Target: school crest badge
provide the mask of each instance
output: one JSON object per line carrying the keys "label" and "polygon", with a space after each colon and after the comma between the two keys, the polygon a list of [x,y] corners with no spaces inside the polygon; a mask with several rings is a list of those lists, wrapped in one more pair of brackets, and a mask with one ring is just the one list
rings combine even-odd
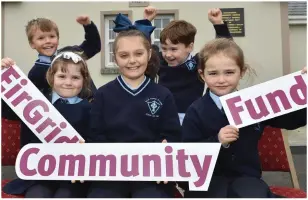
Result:
{"label": "school crest badge", "polygon": [[[154,117],[159,117],[157,116],[156,115],[156,114],[158,111],[162,106],[162,104],[160,100],[155,98],[151,98],[147,100],[146,101],[146,102],[148,106],[149,110],[151,114],[150,115]],[[148,115],[150,114],[148,113],[147,113]]]}
{"label": "school crest badge", "polygon": [[191,71],[192,70],[196,67],[196,63],[194,59],[192,59],[190,60],[185,63],[187,68],[187,69]]}

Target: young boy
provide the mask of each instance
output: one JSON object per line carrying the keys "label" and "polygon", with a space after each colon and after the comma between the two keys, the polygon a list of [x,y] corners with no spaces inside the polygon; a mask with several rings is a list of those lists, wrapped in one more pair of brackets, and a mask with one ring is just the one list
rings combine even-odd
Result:
{"label": "young boy", "polygon": [[[29,72],[28,77],[36,86],[40,90],[44,93],[50,89],[45,76],[48,69],[53,58],[58,52],[63,50],[57,50],[59,42],[59,33],[57,25],[52,21],[48,19],[43,18],[40,18],[29,21],[26,27],[26,32],[30,46],[34,49],[39,53],[38,58],[32,68]],[[79,16],[76,20],[79,24],[83,25],[85,32],[85,40],[81,43],[83,44],[67,47],[64,48],[73,51],[80,52],[84,58],[89,59],[99,52],[101,49],[101,45],[100,36],[96,25],[92,22],[88,16]],[[92,90],[97,91],[92,80],[92,82]],[[39,79],[36,77],[41,77]]]}
{"label": "young boy", "polygon": [[[83,58],[88,59],[92,58],[95,55],[101,50],[101,45],[100,36],[96,25],[92,22],[88,16],[83,15],[78,17],[77,17],[76,21],[84,27],[85,33],[85,40],[79,45],[69,46],[62,49],[58,50],[59,38],[59,31],[56,23],[49,19],[43,18],[31,19],[33,20],[29,21],[26,27],[26,33],[29,43],[30,47],[38,52],[38,58],[29,72],[28,77],[39,90],[44,94],[50,92],[50,88],[47,82],[46,77],[46,73],[49,67],[54,56],[59,52],[65,50],[73,51],[80,54]],[[13,120],[20,119],[10,109],[2,99],[2,117],[8,119]],[[91,81],[91,89],[93,94],[97,90],[92,80]],[[7,63],[8,66],[13,65],[13,63]]]}
{"label": "young boy", "polygon": [[[198,77],[197,67],[198,63],[198,54],[193,56],[192,53],[194,45],[195,36],[197,32],[196,28],[189,22],[182,20],[173,20],[163,29],[160,35],[160,40],[162,52],[161,53],[161,59],[162,57],[160,68],[158,73],[159,77],[158,83],[168,88],[174,96],[176,103],[181,123],[185,115],[186,110],[191,104],[195,100],[202,96],[204,89],[204,83],[202,83]],[[216,33],[216,37],[232,38],[227,26],[222,19],[222,14],[221,10],[217,8],[213,8],[208,11],[208,19],[214,26]],[[152,21],[156,15],[156,9],[152,7],[150,8],[146,8],[144,12],[144,18]]]}

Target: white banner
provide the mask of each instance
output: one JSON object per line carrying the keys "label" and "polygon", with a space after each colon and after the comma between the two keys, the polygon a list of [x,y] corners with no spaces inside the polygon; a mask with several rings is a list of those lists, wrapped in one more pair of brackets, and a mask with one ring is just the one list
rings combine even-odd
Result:
{"label": "white banner", "polygon": [[1,70],[1,97],[9,106],[30,129],[43,143],[64,143],[62,142],[79,143],[79,139],[84,139],[79,134],[66,120],[54,107],[19,68],[16,65],[9,68]]}
{"label": "white banner", "polygon": [[50,144],[28,144],[21,149],[16,160],[16,172],[19,178],[33,180],[92,180],[143,181],[188,181],[190,190],[205,191],[207,190],[211,179],[221,145],[218,143],[106,143],[100,144],[96,143],[74,144]]}
{"label": "white banner", "polygon": [[307,107],[307,74],[302,74],[300,71],[260,84],[220,97],[220,100],[230,124],[240,128],[282,115]]}

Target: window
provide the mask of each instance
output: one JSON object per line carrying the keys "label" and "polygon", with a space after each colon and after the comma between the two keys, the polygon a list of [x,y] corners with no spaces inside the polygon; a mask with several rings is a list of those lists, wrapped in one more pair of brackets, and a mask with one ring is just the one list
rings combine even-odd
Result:
{"label": "window", "polygon": [[288,10],[289,20],[289,24],[306,24],[307,14],[307,2],[301,1],[295,1],[293,2],[288,2]]}
{"label": "window", "polygon": [[116,34],[117,33],[113,32],[113,28],[115,25],[113,21],[115,18],[115,16],[109,16],[105,18],[105,45],[104,49],[105,55],[105,66],[108,68],[116,67],[115,66],[113,52],[113,45]]}
{"label": "window", "polygon": [[[128,10],[124,11],[101,11],[101,36],[102,40],[101,61],[101,74],[115,74],[119,73],[118,68],[114,62],[113,45],[116,35],[113,31],[114,23],[113,21],[118,13],[121,13],[125,15],[130,19],[132,19],[132,11]],[[157,45],[160,49],[160,34],[164,27],[171,21],[178,18],[178,10],[157,10],[158,14],[152,23],[156,28],[152,34],[152,43]]]}
{"label": "window", "polygon": [[132,17],[132,12],[130,11],[101,11],[101,25],[102,23],[101,30],[102,45],[103,49],[101,51],[102,64],[101,73],[104,74],[113,74],[118,73],[118,68],[114,61],[113,48],[113,44],[117,34],[113,32],[113,28],[115,25],[113,21],[118,13],[121,13],[125,15],[129,18],[131,19]]}
{"label": "window", "polygon": [[165,28],[167,24],[173,20],[175,19],[174,14],[162,14],[160,15],[156,15],[158,16],[154,19],[153,24],[156,28],[152,34],[152,43],[158,46],[161,51],[160,44],[160,35],[161,31]]}

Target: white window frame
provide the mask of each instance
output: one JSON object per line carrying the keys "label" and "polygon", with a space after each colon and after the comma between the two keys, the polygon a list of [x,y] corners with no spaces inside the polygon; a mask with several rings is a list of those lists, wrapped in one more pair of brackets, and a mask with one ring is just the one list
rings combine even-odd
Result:
{"label": "white window frame", "polygon": [[105,34],[105,43],[104,47],[105,57],[105,63],[106,68],[112,68],[117,67],[115,63],[114,62],[110,62],[110,48],[109,46],[110,42],[114,42],[114,39],[110,39],[110,30],[112,30],[112,27],[109,27],[110,21],[114,20],[115,18],[115,16],[110,15],[112,16],[107,16],[104,18]]}
{"label": "white window frame", "polygon": [[303,24],[307,24],[307,16],[288,16],[289,22],[290,25]]}
{"label": "white window frame", "polygon": [[[298,14],[294,14],[297,13],[301,11],[302,11],[303,5],[301,5],[306,3],[304,2],[288,2],[288,16],[289,24],[292,25],[296,25],[307,24],[307,13],[306,15],[302,14],[296,15]],[[307,7],[307,3],[303,6]],[[289,9],[292,8],[291,10]],[[291,13],[289,12],[292,11]]]}
{"label": "white window frame", "polygon": [[[175,13],[166,13],[162,14],[158,14],[152,22],[153,27],[155,25],[154,22],[156,20],[161,20],[161,26],[162,26],[162,20],[165,19],[169,19],[169,23],[170,22],[174,20],[176,16],[175,17]],[[160,36],[161,31],[166,27],[159,27],[161,28],[156,27],[156,28],[153,32],[151,36],[152,45],[153,44],[155,44],[155,42],[158,42],[159,45],[158,46],[161,51],[160,42],[160,38],[158,35],[158,38],[155,38],[155,30],[159,30],[159,34]]]}
{"label": "white window frame", "polygon": [[129,19],[132,19],[132,11],[130,10],[117,10],[113,11],[102,11],[100,12],[101,16],[101,22],[100,20],[101,28],[101,40],[102,48],[105,48],[101,50],[101,74],[118,74],[119,72],[118,66],[113,62],[110,62],[110,52],[109,43],[114,41],[114,39],[110,39],[109,30],[112,30],[113,27],[109,27],[109,24],[110,20],[114,20],[116,16],[118,13],[122,13],[124,15],[128,16]]}

